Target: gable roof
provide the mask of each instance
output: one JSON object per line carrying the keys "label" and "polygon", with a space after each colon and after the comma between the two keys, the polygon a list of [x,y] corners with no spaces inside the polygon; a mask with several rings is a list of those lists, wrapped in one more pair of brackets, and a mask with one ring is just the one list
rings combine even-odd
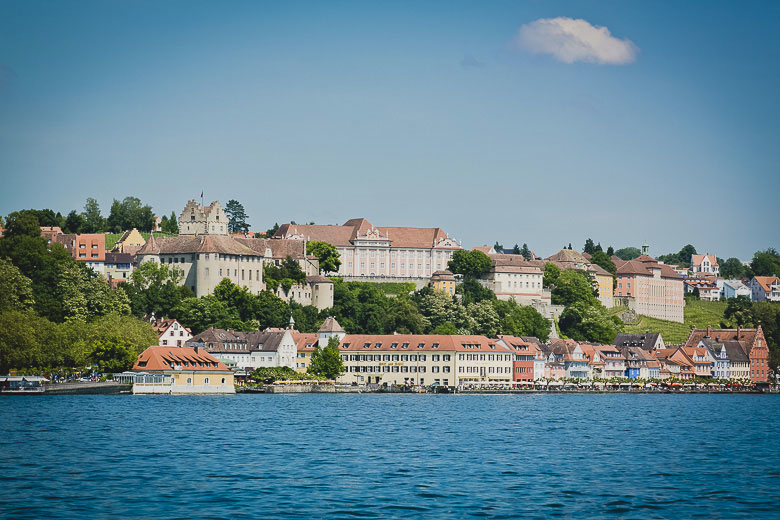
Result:
{"label": "gable roof", "polygon": [[134,371],[172,371],[177,364],[185,371],[215,371],[230,372],[227,366],[203,350],[185,347],[151,346],[138,356],[138,358],[132,369]]}
{"label": "gable roof", "polygon": [[776,276],[756,276],[753,278],[759,286],[766,292],[771,292],[771,285],[776,281],[780,282],[780,278]]}
{"label": "gable roof", "polygon": [[377,335],[345,335],[338,348],[343,351],[388,351],[413,354],[417,352],[455,351],[508,354],[514,351],[502,345],[498,340],[490,339],[484,336],[472,335],[409,335],[405,334]]}
{"label": "gable roof", "polygon": [[693,254],[691,261],[692,265],[696,266],[701,265],[705,258],[709,259],[711,266],[718,266],[717,259],[715,255],[703,255]]}

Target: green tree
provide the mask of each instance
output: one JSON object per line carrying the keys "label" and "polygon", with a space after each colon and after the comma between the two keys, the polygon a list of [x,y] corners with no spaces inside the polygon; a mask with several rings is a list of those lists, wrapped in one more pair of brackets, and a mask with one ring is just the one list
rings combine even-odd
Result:
{"label": "green tree", "polygon": [[107,222],[108,229],[115,232],[136,228],[141,231],[149,232],[153,230],[155,226],[155,219],[151,206],[147,205],[143,205],[140,199],[136,197],[129,196],[124,198],[121,202],[114,198]]}
{"label": "green tree", "polygon": [[610,245],[607,249],[606,254],[611,258],[615,253],[614,248],[611,246]]}
{"label": "green tree", "polygon": [[580,302],[586,305],[596,305],[598,301],[594,293],[591,281],[587,275],[581,271],[570,269],[562,271],[552,292],[552,303],[556,305],[563,305],[568,306]]}
{"label": "green tree", "polygon": [[471,303],[475,303],[487,300],[495,300],[496,296],[494,292],[488,288],[484,286],[474,278],[469,276],[465,278],[463,282],[456,287],[455,292],[463,296],[463,304],[467,305]]}
{"label": "green tree", "polygon": [[525,243],[524,243],[521,249],[519,254],[523,256],[526,261],[528,261],[532,260],[532,255],[530,250],[527,244]]}
{"label": "green tree", "polygon": [[595,251],[591,257],[590,262],[598,265],[607,271],[615,277],[617,273],[616,267],[614,263],[611,259],[609,255],[601,251]]}
{"label": "green tree", "polygon": [[543,277],[543,287],[546,288],[554,287],[556,285],[561,274],[561,270],[557,265],[547,262],[545,265]]}
{"label": "green tree", "polygon": [[595,251],[595,246],[593,241],[591,238],[587,238],[583,250],[584,253],[590,254],[592,255]]}
{"label": "green tree", "polygon": [[753,302],[747,296],[736,296],[738,297],[728,299],[726,308],[724,312],[724,318],[730,321],[732,325],[737,325],[743,327],[754,326],[755,320],[753,313]]}
{"label": "green tree", "polygon": [[41,318],[31,311],[24,311],[11,310],[0,313],[0,373],[7,374],[10,368],[28,368],[41,365],[43,350],[40,342]]}
{"label": "green tree", "polygon": [[494,250],[498,253],[499,253],[503,252],[504,246],[497,241],[496,241],[493,247]]}
{"label": "green tree", "polygon": [[64,233],[79,234],[84,230],[86,226],[86,222],[82,214],[80,214],[73,209],[67,216],[65,220],[65,224],[63,230]]}
{"label": "green tree", "polygon": [[693,255],[698,254],[694,246],[689,243],[681,248],[677,255],[680,263],[686,265],[690,265],[691,261]]}
{"label": "green tree", "polygon": [[228,231],[234,233],[245,233],[249,231],[249,226],[247,222],[248,217],[242,204],[234,199],[230,199],[225,207],[225,212],[228,219]]}
{"label": "green tree", "polygon": [[456,250],[453,254],[451,259],[448,264],[448,269],[454,273],[477,278],[486,273],[492,268],[492,260],[485,254],[477,250],[470,251],[462,250]]}
{"label": "green tree", "polygon": [[780,254],[773,248],[766,249],[768,250],[756,252],[751,262],[750,266],[754,276],[780,276]]}
{"label": "green tree", "polygon": [[472,330],[475,326],[473,319],[466,311],[466,309],[458,299],[451,297],[440,291],[435,291],[426,286],[415,294],[414,299],[420,312],[429,321],[429,327],[435,331],[438,327],[448,323],[453,325],[458,330]]}
{"label": "green tree", "polygon": [[165,264],[148,261],[140,263],[137,269],[132,274],[129,282],[123,284],[119,287],[126,292],[130,300],[133,314],[140,317],[152,313],[158,318],[169,316],[171,310],[179,304],[182,298],[181,290],[178,285],[183,275],[180,268]]}
{"label": "green tree", "polygon": [[287,256],[278,267],[269,263],[263,265],[263,272],[264,280],[268,289],[275,291],[281,284],[286,294],[294,284],[303,284],[306,279],[306,274],[301,268],[297,261],[290,256]]}
{"label": "green tree", "polygon": [[327,345],[323,348],[318,345],[312,354],[310,364],[307,371],[312,374],[334,380],[345,373],[345,367],[338,348],[340,342],[338,336],[332,336],[329,340]]}
{"label": "green tree", "polygon": [[490,337],[495,337],[498,332],[500,321],[499,316],[491,301],[487,300],[480,301],[468,304],[466,309],[468,314],[474,323],[472,330],[473,333]]}
{"label": "green tree", "polygon": [[84,220],[83,233],[97,233],[105,231],[106,222],[101,212],[98,202],[93,198],[87,198],[84,208],[84,211],[82,215]]}
{"label": "green tree", "polygon": [[109,341],[97,341],[93,344],[89,359],[90,361],[98,366],[101,373],[113,373],[122,372],[130,369],[135,362],[137,354],[134,351],[130,342],[126,341],[111,342]]}
{"label": "green tree", "polygon": [[0,258],[0,311],[11,310],[16,310],[20,311],[33,309],[34,299],[32,287],[32,281],[27,277],[8,259]]}
{"label": "green tree", "polygon": [[171,310],[170,315],[175,318],[183,325],[191,329],[193,334],[197,334],[210,327],[241,330],[245,327],[237,313],[231,311],[227,305],[212,295],[208,295],[200,298],[184,298]]}
{"label": "green tree", "polygon": [[430,333],[436,335],[454,335],[458,334],[458,331],[454,324],[450,322],[445,322],[438,325],[433,329],[432,329]]}
{"label": "green tree", "polygon": [[429,322],[419,311],[415,304],[405,294],[396,298],[389,298],[385,307],[384,316],[382,327],[382,331],[387,334],[397,332],[403,334],[423,334],[429,326]]}
{"label": "green tree", "polygon": [[279,225],[278,223],[274,223],[274,225],[265,232],[265,234],[266,238],[270,238],[274,236],[278,230],[279,229]]}
{"label": "green tree", "polygon": [[745,274],[745,267],[739,259],[734,257],[732,257],[720,263],[720,275],[726,279],[734,279],[743,277]]}
{"label": "green tree", "polygon": [[640,249],[633,247],[628,247],[619,249],[614,252],[615,255],[623,260],[631,260],[641,255]]}
{"label": "green tree", "polygon": [[551,324],[549,320],[543,317],[537,310],[530,306],[523,306],[519,305],[513,300],[506,301],[500,300],[496,300],[493,304],[499,317],[499,333],[515,336],[532,336],[538,338],[541,342],[546,342],[549,337]]}
{"label": "green tree", "polygon": [[591,341],[606,344],[612,343],[617,335],[622,329],[622,322],[599,303],[590,305],[581,301],[568,306],[563,312],[559,320],[559,327],[564,334],[577,341]]}
{"label": "green tree", "polygon": [[521,250],[518,244],[516,243],[513,248],[512,254],[519,255],[521,254]]}
{"label": "green tree", "polygon": [[312,241],[307,243],[307,253],[313,255],[318,258],[320,272],[336,272],[339,270],[341,263],[338,251],[336,247],[329,243],[321,241]]}

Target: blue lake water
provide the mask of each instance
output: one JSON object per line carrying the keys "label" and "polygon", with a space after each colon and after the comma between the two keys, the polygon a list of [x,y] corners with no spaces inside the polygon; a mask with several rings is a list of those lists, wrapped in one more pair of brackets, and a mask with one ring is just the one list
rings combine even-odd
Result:
{"label": "blue lake water", "polygon": [[780,395],[345,395],[303,394],[297,395],[177,396],[64,396],[0,398],[0,518],[468,518],[780,518]]}

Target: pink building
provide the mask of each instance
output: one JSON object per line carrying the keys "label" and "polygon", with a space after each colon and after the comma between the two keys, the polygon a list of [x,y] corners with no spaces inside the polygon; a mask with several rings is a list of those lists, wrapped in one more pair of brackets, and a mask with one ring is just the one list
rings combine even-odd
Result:
{"label": "pink building", "polygon": [[615,290],[615,296],[624,300],[628,307],[637,313],[651,317],[683,323],[684,295],[683,280],[672,267],[661,263],[646,255],[642,255],[634,260],[623,262],[617,265],[617,286]]}

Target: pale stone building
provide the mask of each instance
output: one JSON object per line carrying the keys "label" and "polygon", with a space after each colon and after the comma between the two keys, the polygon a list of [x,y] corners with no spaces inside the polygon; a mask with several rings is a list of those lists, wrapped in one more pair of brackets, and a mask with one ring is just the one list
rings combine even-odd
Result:
{"label": "pale stone building", "polygon": [[283,224],[272,238],[279,239],[314,241],[323,241],[335,246],[340,255],[341,265],[337,274],[341,276],[352,277],[430,278],[434,271],[446,269],[453,252],[462,248],[440,228],[376,227],[363,218],[349,220],[343,225],[305,225]]}
{"label": "pale stone building", "polygon": [[284,330],[269,330],[261,332],[245,332],[211,328],[210,328],[193,337],[190,341],[190,345],[196,344],[200,346],[217,359],[229,366],[248,371],[265,367],[296,367],[297,345],[290,329]]}
{"label": "pale stone building", "polygon": [[333,282],[319,275],[319,264],[316,258],[306,254],[305,242],[294,240],[268,240],[249,238],[235,238],[228,235],[226,215],[217,201],[206,207],[200,206],[190,199],[179,217],[180,236],[157,238],[153,236],[135,253],[138,263],[152,261],[178,268],[182,274],[181,284],[190,287],[197,297],[211,294],[216,286],[225,278],[255,294],[267,289],[263,279],[263,267],[265,263],[278,264],[289,256],[295,260],[307,276],[306,283],[293,288],[289,291],[277,290],[277,296],[287,301],[294,300],[303,305],[313,305],[321,310],[333,306]]}

